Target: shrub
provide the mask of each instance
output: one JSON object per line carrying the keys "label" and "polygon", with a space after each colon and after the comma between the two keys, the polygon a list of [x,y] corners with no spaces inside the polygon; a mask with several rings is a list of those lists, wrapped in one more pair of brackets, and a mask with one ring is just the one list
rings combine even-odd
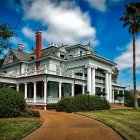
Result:
{"label": "shrub", "polygon": [[22,111],[23,113],[26,109],[26,104],[24,99],[21,93],[9,88],[1,88],[0,91],[0,117],[13,117],[20,116]]}
{"label": "shrub", "polygon": [[98,97],[99,96],[83,95],[78,95],[72,98],[63,98],[59,103],[58,101],[57,107],[57,111],[73,112],[84,111],[99,110],[101,110],[110,109],[110,105],[107,101],[106,99]]}
{"label": "shrub", "polygon": [[128,92],[130,91],[125,91],[124,94],[124,104],[129,107],[133,107],[134,102],[134,98],[132,94],[133,93]]}
{"label": "shrub", "polygon": [[27,109],[23,112],[21,112],[21,116],[24,117],[40,117],[40,115],[39,111],[29,110]]}
{"label": "shrub", "polygon": [[57,103],[48,103],[46,107],[48,109],[56,109]]}
{"label": "shrub", "polygon": [[57,103],[56,110],[58,111],[62,111],[67,112],[68,110],[68,106],[71,104],[72,100],[73,97],[65,97],[67,98],[63,98]]}
{"label": "shrub", "polygon": [[137,99],[138,105],[140,108],[140,98]]}

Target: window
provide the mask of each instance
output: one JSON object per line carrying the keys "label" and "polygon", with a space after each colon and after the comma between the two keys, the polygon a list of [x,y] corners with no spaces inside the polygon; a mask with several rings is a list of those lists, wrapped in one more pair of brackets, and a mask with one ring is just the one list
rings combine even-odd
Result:
{"label": "window", "polygon": [[62,58],[66,57],[62,54],[59,56]]}
{"label": "window", "polygon": [[83,52],[81,50],[80,52],[80,56],[82,56]]}
{"label": "window", "polygon": [[14,55],[13,58],[13,62],[17,61],[17,59]]}

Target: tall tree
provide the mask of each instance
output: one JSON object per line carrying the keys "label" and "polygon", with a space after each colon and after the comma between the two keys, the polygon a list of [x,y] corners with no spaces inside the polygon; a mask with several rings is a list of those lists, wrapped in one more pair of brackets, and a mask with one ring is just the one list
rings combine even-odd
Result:
{"label": "tall tree", "polygon": [[0,25],[0,56],[2,54],[4,50],[8,49],[11,45],[10,42],[10,38],[14,36],[15,32],[14,34],[15,27],[14,27],[7,23],[3,23],[1,24]]}
{"label": "tall tree", "polygon": [[133,78],[134,94],[134,104],[133,108],[136,109],[138,108],[138,106],[136,94],[136,62],[135,47],[135,43],[136,35],[140,30],[140,2],[134,2],[136,3],[131,3],[127,5],[126,4],[124,16],[121,18],[119,19],[124,22],[123,27],[128,26],[129,26],[129,31],[132,35],[133,43]]}

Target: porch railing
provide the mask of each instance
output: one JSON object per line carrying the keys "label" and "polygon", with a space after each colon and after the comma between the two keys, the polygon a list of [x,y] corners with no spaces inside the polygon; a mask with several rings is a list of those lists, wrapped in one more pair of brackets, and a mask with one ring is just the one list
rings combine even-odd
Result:
{"label": "porch railing", "polygon": [[60,101],[60,98],[47,98],[47,103],[56,103]]}

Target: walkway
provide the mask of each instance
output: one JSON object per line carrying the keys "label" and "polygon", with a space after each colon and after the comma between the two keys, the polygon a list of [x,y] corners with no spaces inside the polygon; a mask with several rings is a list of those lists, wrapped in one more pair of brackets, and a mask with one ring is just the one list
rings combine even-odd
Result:
{"label": "walkway", "polygon": [[22,140],[122,140],[122,138],[113,130],[109,127],[102,123],[90,118],[74,114],[70,113],[57,112],[53,111],[47,111],[49,110],[45,111],[41,111],[41,115],[44,119],[44,122],[42,126],[26,137]]}

